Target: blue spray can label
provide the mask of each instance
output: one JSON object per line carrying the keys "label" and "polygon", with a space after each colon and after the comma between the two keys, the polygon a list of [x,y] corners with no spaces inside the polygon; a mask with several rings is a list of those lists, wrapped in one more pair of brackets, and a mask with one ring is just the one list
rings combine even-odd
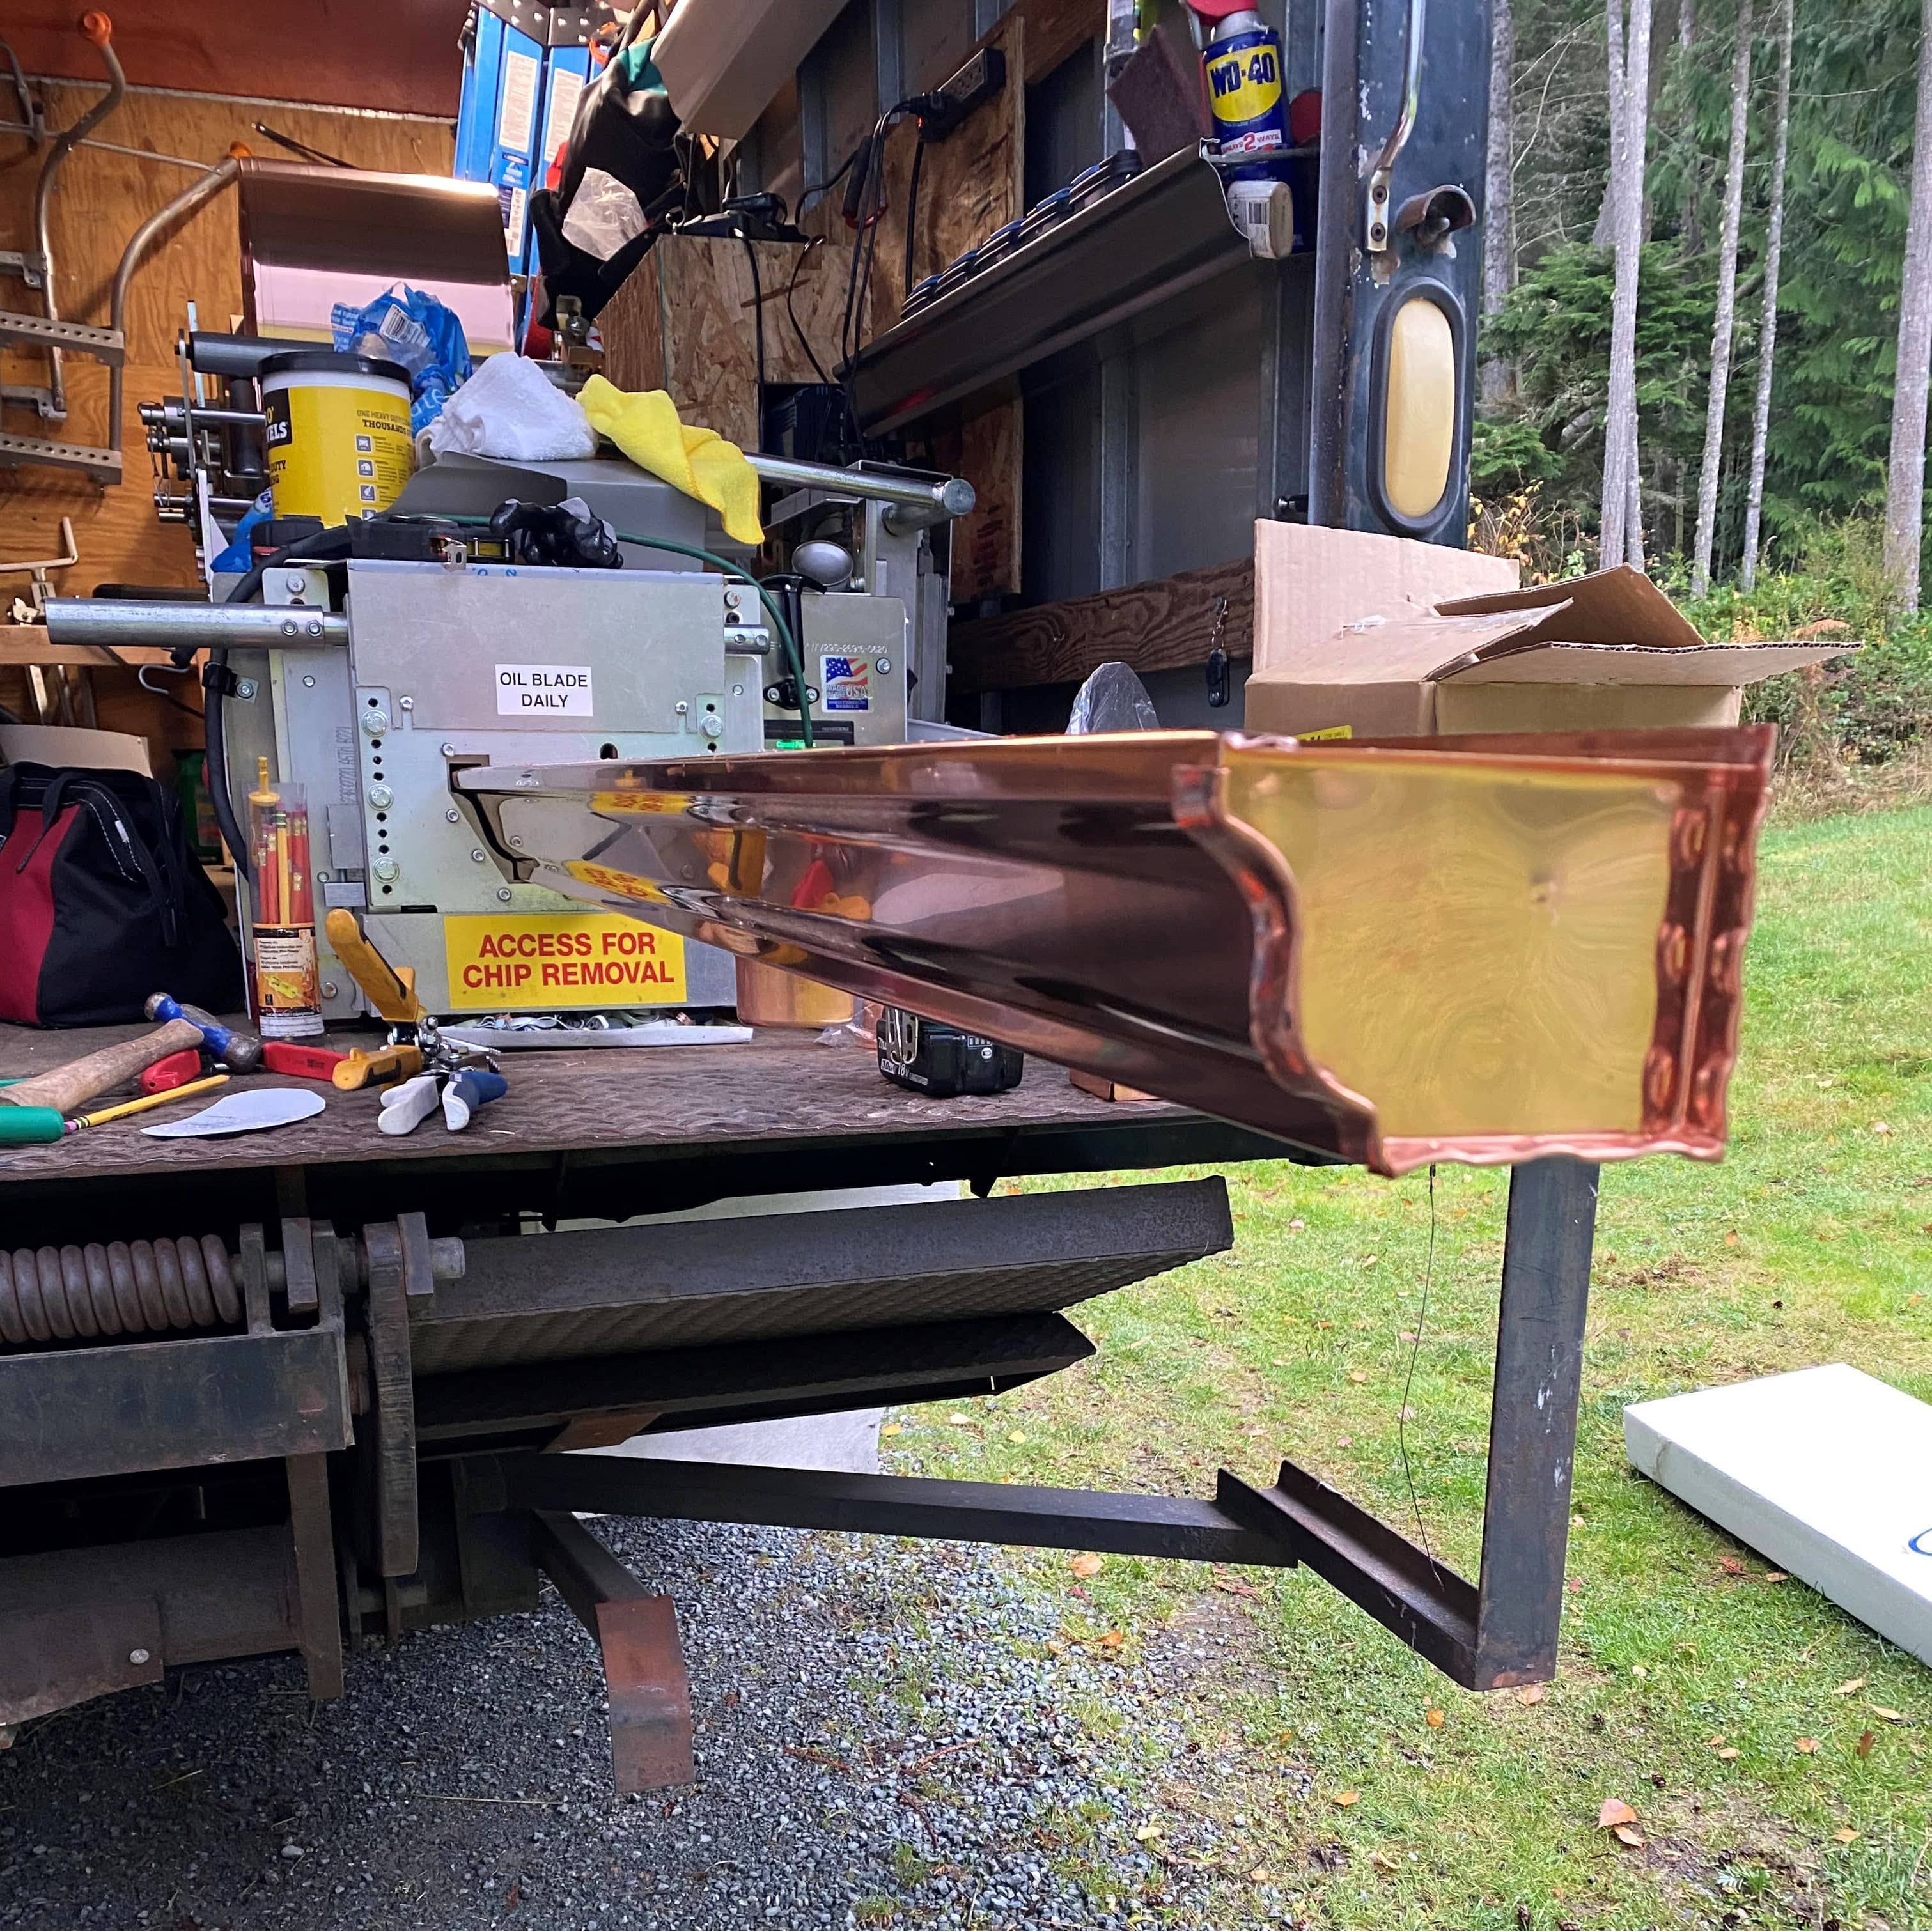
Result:
{"label": "blue spray can label", "polygon": [[1203,53],[1209,100],[1221,149],[1226,154],[1273,153],[1286,146],[1280,38],[1254,11],[1244,10],[1228,16],[1218,24]]}

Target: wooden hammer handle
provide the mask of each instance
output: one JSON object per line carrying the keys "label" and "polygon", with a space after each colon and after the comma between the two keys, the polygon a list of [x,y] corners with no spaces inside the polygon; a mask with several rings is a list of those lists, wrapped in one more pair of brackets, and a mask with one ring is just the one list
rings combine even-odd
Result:
{"label": "wooden hammer handle", "polygon": [[104,1048],[29,1079],[0,1089],[0,1101],[10,1105],[51,1108],[65,1114],[137,1076],[148,1066],[177,1051],[202,1045],[202,1030],[190,1021],[176,1019],[145,1036]]}

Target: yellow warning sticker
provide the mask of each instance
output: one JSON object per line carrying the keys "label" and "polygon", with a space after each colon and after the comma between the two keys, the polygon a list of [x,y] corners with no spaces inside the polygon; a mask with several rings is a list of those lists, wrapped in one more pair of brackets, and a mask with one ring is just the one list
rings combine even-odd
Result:
{"label": "yellow warning sticker", "polygon": [[1292,734],[1300,742],[1349,739],[1352,738],[1352,727],[1343,724],[1311,730],[1298,731]]}
{"label": "yellow warning sticker", "polygon": [[630,1007],[681,1003],[688,995],[682,938],[619,914],[538,913],[524,915],[448,915],[444,921],[448,1003],[452,1010],[490,1010],[510,1007]]}

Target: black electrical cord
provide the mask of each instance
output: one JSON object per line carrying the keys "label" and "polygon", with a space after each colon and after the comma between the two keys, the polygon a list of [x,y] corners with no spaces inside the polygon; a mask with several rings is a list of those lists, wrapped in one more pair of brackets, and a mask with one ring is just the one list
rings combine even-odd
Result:
{"label": "black electrical cord", "polygon": [[748,265],[752,290],[755,352],[754,434],[757,447],[763,448],[764,441],[765,397],[766,385],[766,352],[762,292],[755,244],[748,235],[741,235]]}
{"label": "black electrical cord", "polygon": [[922,128],[914,151],[908,189],[904,223],[902,301],[910,295],[914,286],[914,250],[920,184],[926,141]]}

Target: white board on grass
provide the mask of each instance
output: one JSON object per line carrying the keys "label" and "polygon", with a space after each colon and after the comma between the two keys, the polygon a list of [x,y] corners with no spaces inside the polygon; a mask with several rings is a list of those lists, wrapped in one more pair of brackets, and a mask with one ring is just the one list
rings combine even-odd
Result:
{"label": "white board on grass", "polygon": [[1624,1411],[1627,1456],[1633,1465],[1784,1570],[1802,1579],[1879,1633],[1932,1663],[1932,1407],[1845,1364],[1832,1364],[1630,1405]]}

